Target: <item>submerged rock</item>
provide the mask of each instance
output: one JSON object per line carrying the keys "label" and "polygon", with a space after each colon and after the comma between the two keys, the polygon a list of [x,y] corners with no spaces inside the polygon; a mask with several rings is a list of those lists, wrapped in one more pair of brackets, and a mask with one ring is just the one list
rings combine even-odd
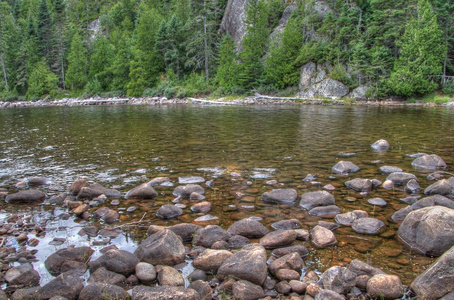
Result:
{"label": "submerged rock", "polygon": [[162,219],[172,219],[182,215],[183,214],[183,210],[180,208],[174,205],[171,205],[167,204],[162,206],[157,210],[156,216]]}
{"label": "submerged rock", "polygon": [[411,179],[417,180],[416,176],[413,174],[402,172],[393,172],[395,173],[391,173],[386,179],[392,181],[394,185],[399,186],[405,186]]}
{"label": "submerged rock", "polygon": [[344,174],[357,172],[361,169],[358,166],[349,161],[340,161],[332,167],[332,170],[337,173]]}
{"label": "submerged rock", "polygon": [[312,209],[309,211],[309,215],[318,217],[327,218],[333,218],[341,212],[339,207],[335,205],[331,205],[327,206],[324,206],[316,207]]}
{"label": "submerged rock", "polygon": [[326,191],[314,191],[316,192],[312,192],[304,193],[301,197],[300,206],[307,210],[311,210],[313,208],[318,206],[322,206],[335,205],[335,200],[333,195]]}
{"label": "submerged rock", "polygon": [[267,249],[272,249],[292,244],[296,239],[297,235],[297,233],[293,230],[276,230],[278,231],[271,232],[266,235],[260,239],[260,245],[261,245]]}
{"label": "submerged rock", "polygon": [[385,225],[383,221],[373,218],[365,217],[367,218],[360,218],[356,220],[352,223],[352,228],[355,232],[365,234],[377,234]]}
{"label": "submerged rock", "polygon": [[108,198],[120,198],[122,193],[117,190],[107,188],[98,183],[95,183],[87,187],[82,187],[79,192],[77,196],[78,199],[92,199],[97,197],[101,195],[105,195]]}
{"label": "submerged rock", "polygon": [[189,199],[190,195],[195,192],[201,195],[202,195],[206,192],[205,191],[200,185],[194,184],[190,184],[183,186],[179,186],[175,188],[172,194],[177,197],[179,197],[179,196],[186,199]]}
{"label": "submerged rock", "polygon": [[297,198],[297,191],[293,189],[275,189],[271,191],[263,194],[262,193],[261,200],[264,202],[271,203],[286,204],[290,204],[288,205],[294,204]]}
{"label": "submerged rock", "polygon": [[10,204],[18,204],[36,202],[40,202],[45,200],[46,194],[38,190],[32,189],[30,190],[20,191],[20,192],[12,194],[6,196],[5,201]]}
{"label": "submerged rock", "polygon": [[336,215],[335,217],[335,221],[340,224],[346,226],[351,226],[356,219],[368,217],[368,216],[367,212],[360,210],[354,210],[354,211]]}
{"label": "submerged rock", "polygon": [[381,140],[378,140],[370,146],[375,150],[388,150],[390,146],[389,142],[383,139],[379,139]]}

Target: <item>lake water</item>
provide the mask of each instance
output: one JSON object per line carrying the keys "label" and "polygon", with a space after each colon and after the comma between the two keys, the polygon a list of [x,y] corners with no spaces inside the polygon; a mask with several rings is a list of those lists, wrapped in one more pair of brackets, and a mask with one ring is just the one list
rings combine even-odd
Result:
{"label": "lake water", "polygon": [[[89,106],[85,107],[54,107],[0,110],[0,186],[16,192],[14,185],[20,180],[36,176],[52,178],[52,184],[43,188],[49,196],[66,190],[74,180],[81,177],[124,192],[155,177],[167,175],[177,187],[178,177],[196,175],[215,182],[213,188],[206,187],[206,200],[213,204],[210,214],[220,218],[208,224],[217,224],[226,229],[235,221],[250,216],[261,217],[268,228],[274,222],[291,218],[298,218],[306,229],[311,229],[321,219],[310,216],[297,203],[293,206],[265,204],[260,199],[261,194],[274,188],[294,188],[300,194],[321,189],[326,184],[333,184],[337,189],[332,192],[343,213],[359,208],[386,222],[385,234],[374,236],[356,234],[350,227],[342,227],[334,232],[340,245],[325,249],[316,249],[307,242],[301,242],[309,248],[310,254],[306,261],[308,266],[322,272],[332,265],[347,264],[352,259],[361,259],[390,273],[397,274],[407,285],[434,260],[410,251],[400,244],[395,236],[398,226],[389,217],[397,210],[407,205],[399,200],[407,196],[402,190],[387,190],[379,186],[366,196],[345,188],[344,182],[352,178],[386,179],[378,168],[385,165],[396,166],[417,175],[422,189],[432,183],[425,179],[429,173],[415,170],[406,154],[421,152],[439,154],[448,165],[447,171],[452,171],[454,152],[454,110],[442,108],[347,107],[319,106],[258,107],[252,106],[216,107],[184,106]],[[131,213],[121,210],[121,219],[119,225],[137,221],[146,213],[143,223],[125,228],[126,234],[111,241],[121,248],[132,251],[146,234],[147,225],[170,225],[182,222],[191,222],[202,215],[191,212],[189,201],[185,201],[184,215],[175,220],[161,220],[154,216],[161,205],[171,203],[173,187],[157,187],[159,197],[154,201],[121,200],[120,206],[109,206],[117,210],[133,206],[139,208]],[[64,210],[47,205],[22,206],[3,203],[1,218],[16,212],[30,212],[36,220],[47,219],[48,234],[39,241],[37,256],[43,258],[50,252],[73,243],[90,245],[91,241],[76,234],[85,223],[81,219],[59,220],[58,215]],[[350,160],[362,169],[349,177],[334,174],[331,169],[339,160]],[[391,150],[378,152],[369,146],[378,139],[387,139],[391,145]],[[384,198],[389,204],[384,208],[371,205],[366,200],[376,197]],[[46,246],[52,238],[67,237],[67,242],[60,246]],[[307,174],[313,174],[320,185],[302,182]],[[269,180],[276,180],[280,183],[272,186],[265,183]]]}

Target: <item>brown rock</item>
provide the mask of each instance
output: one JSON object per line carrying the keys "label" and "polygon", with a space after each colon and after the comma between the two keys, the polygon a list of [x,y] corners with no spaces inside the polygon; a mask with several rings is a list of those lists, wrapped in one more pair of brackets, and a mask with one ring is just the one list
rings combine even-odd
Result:
{"label": "brown rock", "polygon": [[158,278],[157,276],[158,281],[161,286],[184,286],[184,279],[182,275],[175,268],[168,266],[157,266],[158,274]]}
{"label": "brown rock", "polygon": [[207,249],[194,260],[193,263],[194,267],[208,272],[216,273],[219,268],[224,262],[224,261],[233,256],[232,252],[225,250],[215,250]]}
{"label": "brown rock", "polygon": [[261,238],[260,243],[261,245],[267,249],[271,249],[292,244],[296,239],[297,235],[295,231],[293,230],[279,230],[272,232]]}
{"label": "brown rock", "polygon": [[251,300],[255,300],[264,297],[264,292],[261,286],[256,285],[248,281],[242,280],[235,282],[232,287],[233,296],[238,299]]}
{"label": "brown rock", "polygon": [[316,247],[323,248],[331,246],[337,244],[337,241],[332,231],[318,225],[316,226],[315,226],[311,232],[311,240],[312,242]]}
{"label": "brown rock", "polygon": [[392,275],[383,274],[379,274],[374,276],[368,281],[367,286],[367,292],[370,297],[373,298],[391,299],[400,298],[403,294],[404,289],[400,279],[398,276]]}

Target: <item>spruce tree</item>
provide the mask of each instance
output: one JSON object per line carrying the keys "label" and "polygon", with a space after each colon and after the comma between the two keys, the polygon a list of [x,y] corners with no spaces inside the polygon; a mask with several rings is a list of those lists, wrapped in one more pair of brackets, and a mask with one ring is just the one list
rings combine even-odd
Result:
{"label": "spruce tree", "polygon": [[89,76],[90,79],[99,82],[103,91],[107,90],[112,82],[113,76],[111,66],[115,58],[115,51],[114,47],[110,42],[105,36],[99,36],[94,43],[94,47],[93,52],[90,59]]}
{"label": "spruce tree", "polygon": [[47,4],[47,0],[40,0],[38,5],[37,26],[37,33],[38,53],[40,57],[44,57],[49,65],[50,61],[51,63],[53,40],[53,24],[51,14]]}
{"label": "spruce tree", "polygon": [[68,67],[66,75],[66,85],[72,89],[82,89],[86,85],[88,78],[87,80],[88,63],[86,51],[81,39],[80,35],[77,33],[73,36],[68,57]]}
{"label": "spruce tree", "polygon": [[222,88],[226,93],[230,93],[239,85],[238,78],[238,69],[237,58],[235,52],[235,43],[232,37],[227,33],[222,39],[219,54],[219,63],[215,79],[215,81],[221,89]]}
{"label": "spruce tree", "polygon": [[438,26],[437,19],[429,0],[418,0],[416,16],[412,18],[406,27],[403,36],[398,42],[400,49],[400,55],[395,64],[394,69],[390,77],[389,84],[392,89],[397,95],[408,96],[430,92],[437,88],[437,84],[432,81],[430,76],[442,74],[443,59],[446,55],[446,45],[442,38],[442,33]]}
{"label": "spruce tree", "polygon": [[35,64],[33,70],[30,75],[27,96],[28,100],[35,100],[45,95],[49,95],[53,96],[57,91],[57,87],[58,79],[53,72],[51,72],[49,68],[43,58],[43,59]]}

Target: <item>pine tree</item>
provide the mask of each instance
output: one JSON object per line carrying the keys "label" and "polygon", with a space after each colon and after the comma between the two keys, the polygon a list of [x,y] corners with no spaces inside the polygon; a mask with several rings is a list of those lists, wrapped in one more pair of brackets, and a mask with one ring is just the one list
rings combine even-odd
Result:
{"label": "pine tree", "polygon": [[269,37],[268,20],[268,9],[266,1],[256,0],[250,0],[247,5],[247,17],[246,22],[248,26],[248,31],[243,41],[243,51],[240,55],[241,64],[239,78],[243,88],[250,89],[258,85],[263,81],[264,69],[262,59],[266,52]]}
{"label": "pine tree", "polygon": [[38,52],[39,56],[45,58],[47,63],[50,65],[51,61],[53,41],[53,24],[51,14],[47,4],[47,0],[40,0],[38,8],[37,25],[37,32]]}
{"label": "pine tree", "polygon": [[171,18],[169,22],[166,23],[162,22],[158,30],[156,37],[156,45],[157,49],[164,60],[166,68],[166,72],[170,69],[172,69],[180,79],[183,70],[184,52],[183,29],[182,25],[177,18],[177,17],[174,13]]}
{"label": "pine tree", "polygon": [[56,26],[53,28],[55,29],[53,42],[55,45],[52,50],[53,50],[52,59],[52,69],[55,73],[59,75],[61,85],[65,90],[65,52],[66,52],[64,40],[65,30],[65,4],[63,0],[53,0],[53,5],[55,13],[55,22]]}
{"label": "pine tree", "polygon": [[100,36],[95,40],[93,52],[90,59],[90,64],[89,77],[91,80],[95,80],[100,83],[102,91],[106,91],[112,82],[113,78],[112,70],[111,66],[115,58],[115,51],[114,47],[105,36]]}
{"label": "pine tree", "polygon": [[36,63],[30,75],[29,81],[29,85],[27,93],[27,98],[30,100],[34,100],[39,98],[47,94],[53,95],[57,91],[57,87],[58,79],[55,74],[51,72],[44,60],[43,59]]}
{"label": "pine tree", "polygon": [[454,1],[450,0],[433,0],[434,11],[435,10],[437,14],[437,18],[440,28],[443,32],[443,38],[447,41],[448,49],[446,57],[445,58],[443,75],[454,75],[454,17],[453,19],[454,11]]}
{"label": "pine tree", "polygon": [[429,76],[434,75],[440,75],[442,72],[443,60],[446,55],[446,45],[442,38],[442,33],[438,26],[437,19],[433,12],[433,9],[428,0],[418,0],[417,15],[407,24],[404,34],[397,44],[401,47],[399,57],[396,62],[394,69],[390,77],[389,85],[397,95],[406,96],[410,96],[414,94],[423,94],[432,91],[437,88],[437,84],[431,81]]}
{"label": "pine tree", "polygon": [[129,81],[130,66],[131,56],[131,32],[126,30],[118,33],[120,37],[119,42],[116,47],[115,59],[113,61],[109,71],[111,72],[113,76],[111,84],[109,89],[116,91],[120,91],[125,94],[126,94],[127,85]]}
{"label": "pine tree", "polygon": [[86,85],[88,78],[87,80],[88,63],[86,51],[80,36],[77,32],[72,39],[70,50],[68,56],[68,67],[65,80],[66,81],[66,85],[72,89],[82,89]]}
{"label": "pine tree", "polygon": [[233,39],[230,35],[226,34],[223,38],[221,44],[219,54],[219,64],[216,75],[215,80],[219,87],[225,90],[225,92],[230,93],[239,84],[238,79],[238,65],[236,61],[237,59],[235,52],[235,43]]}

